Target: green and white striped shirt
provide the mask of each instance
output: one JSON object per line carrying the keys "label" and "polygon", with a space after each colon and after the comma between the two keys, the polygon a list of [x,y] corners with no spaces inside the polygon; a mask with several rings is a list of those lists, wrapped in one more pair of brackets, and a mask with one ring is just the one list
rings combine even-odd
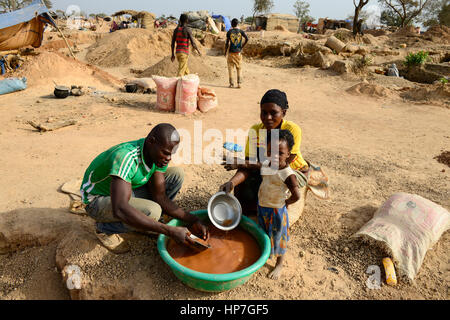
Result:
{"label": "green and white striped shirt", "polygon": [[85,204],[88,204],[98,196],[110,196],[110,190],[111,176],[116,176],[131,184],[133,189],[139,188],[147,183],[155,172],[166,172],[168,166],[160,168],[153,164],[151,168],[147,166],[144,160],[143,150],[144,146],[145,138],[139,140],[123,143],[111,148],[97,156],[87,169],[84,176],[80,191],[81,191],[82,199]]}

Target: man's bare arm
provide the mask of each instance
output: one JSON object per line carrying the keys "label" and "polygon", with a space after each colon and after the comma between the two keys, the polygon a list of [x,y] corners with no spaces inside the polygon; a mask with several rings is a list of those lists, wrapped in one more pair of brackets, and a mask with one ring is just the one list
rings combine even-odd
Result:
{"label": "man's bare arm", "polygon": [[123,180],[118,177],[112,176],[110,191],[113,213],[114,217],[135,228],[140,230],[158,232],[172,237],[172,227],[162,224],[151,219],[141,212],[130,205],[129,202],[132,192],[131,184]]}
{"label": "man's bare arm", "polygon": [[194,49],[197,51],[200,56],[202,55],[197,46],[191,31],[190,28],[186,28],[188,35]]}
{"label": "man's bare arm", "polygon": [[177,29],[175,29],[173,33],[171,45],[172,58],[172,62],[174,60],[175,56],[174,52],[175,48],[176,38]]}
{"label": "man's bare arm", "polygon": [[192,225],[195,233],[200,234],[204,239],[208,238],[208,233],[207,229],[201,222],[198,217],[187,212],[181,208],[168,198],[166,194],[166,187],[164,173],[160,172],[155,172],[148,184],[149,191],[151,195],[153,200],[161,206],[163,212],[170,216],[186,222]]}

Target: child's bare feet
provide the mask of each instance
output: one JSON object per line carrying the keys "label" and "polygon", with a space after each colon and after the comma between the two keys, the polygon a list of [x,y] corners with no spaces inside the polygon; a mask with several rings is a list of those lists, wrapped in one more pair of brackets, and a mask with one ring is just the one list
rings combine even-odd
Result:
{"label": "child's bare feet", "polygon": [[268,277],[273,280],[278,280],[280,278],[283,266],[281,265],[277,265],[274,270],[270,273],[269,273]]}
{"label": "child's bare feet", "polygon": [[283,264],[284,256],[280,256],[277,258],[277,262],[275,268],[268,276],[270,279],[277,280],[280,278],[283,267]]}

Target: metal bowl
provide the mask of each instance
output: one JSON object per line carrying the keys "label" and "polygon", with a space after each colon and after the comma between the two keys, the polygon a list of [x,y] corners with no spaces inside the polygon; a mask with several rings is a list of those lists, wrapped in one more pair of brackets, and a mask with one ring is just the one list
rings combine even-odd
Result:
{"label": "metal bowl", "polygon": [[242,209],[241,205],[236,197],[231,194],[227,194],[226,192],[219,192],[210,198],[208,205],[208,216],[210,220],[214,226],[221,230],[228,231],[235,229],[239,224],[241,220],[242,216]]}

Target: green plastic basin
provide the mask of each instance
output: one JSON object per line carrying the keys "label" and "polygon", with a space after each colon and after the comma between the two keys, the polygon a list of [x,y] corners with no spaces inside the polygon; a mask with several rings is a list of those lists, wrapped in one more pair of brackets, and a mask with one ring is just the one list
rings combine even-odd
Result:
{"label": "green plastic basin", "polygon": [[[158,238],[157,247],[161,257],[164,261],[171,269],[177,278],[182,281],[185,285],[198,290],[208,292],[220,292],[229,290],[237,287],[248,281],[252,275],[264,265],[270,256],[271,246],[269,237],[257,224],[247,217],[243,216],[239,226],[253,236],[259,245],[262,253],[260,258],[252,265],[245,269],[236,272],[225,274],[211,274],[198,272],[187,268],[175,261],[170,255],[167,250],[167,246],[168,237],[161,234]],[[202,210],[191,213],[197,216],[202,220],[208,219],[208,215],[207,210]],[[167,224],[171,226],[182,226],[185,224],[182,221],[174,219]]]}

